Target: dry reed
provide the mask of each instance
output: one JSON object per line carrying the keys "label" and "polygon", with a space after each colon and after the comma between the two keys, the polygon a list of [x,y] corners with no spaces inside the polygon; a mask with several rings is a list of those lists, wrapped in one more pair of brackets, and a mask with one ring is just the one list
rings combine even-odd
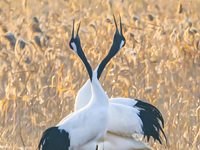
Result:
{"label": "dry reed", "polygon": [[80,35],[83,49],[94,70],[108,51],[111,45],[115,29],[113,22],[112,14],[121,15],[124,27],[124,34],[126,38],[126,45],[107,66],[102,75],[100,81],[104,89],[110,97],[128,97],[140,99],[156,106],[162,113],[165,120],[165,126],[164,130],[168,138],[169,143],[169,147],[160,144],[151,140],[149,145],[156,150],[166,149],[177,150],[183,150],[187,149],[194,150],[200,149],[200,53],[200,24],[199,13],[200,1],[189,1],[185,0],[177,1],[149,0],[151,1],[139,0],[134,1],[128,0],[98,0],[94,1],[88,0],[59,0],[55,1],[49,0],[17,0],[13,1],[5,0],[0,2],[0,88],[0,149],[35,149],[37,145],[42,133],[47,127],[55,125],[64,117],[73,111],[75,96],[80,88],[88,78],[85,68],[80,60],[70,49],[68,45],[71,32],[72,18],[82,21]]}

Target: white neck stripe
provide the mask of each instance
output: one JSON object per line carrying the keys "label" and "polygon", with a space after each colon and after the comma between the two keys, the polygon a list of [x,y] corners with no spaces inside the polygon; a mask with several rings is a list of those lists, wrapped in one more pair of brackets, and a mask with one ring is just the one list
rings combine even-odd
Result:
{"label": "white neck stripe", "polygon": [[75,53],[77,54],[77,48],[75,43],[73,42],[72,41],[71,46],[72,46]]}

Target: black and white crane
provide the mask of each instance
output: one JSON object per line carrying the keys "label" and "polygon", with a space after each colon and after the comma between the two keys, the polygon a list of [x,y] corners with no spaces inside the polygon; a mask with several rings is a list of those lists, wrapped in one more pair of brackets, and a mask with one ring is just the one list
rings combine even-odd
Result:
{"label": "black and white crane", "polygon": [[60,122],[57,126],[48,128],[43,134],[38,146],[39,149],[46,150],[95,150],[98,142],[103,139],[103,138],[106,133],[108,125],[109,113],[109,106],[108,97],[105,92],[101,86],[97,77],[97,73],[104,65],[103,61],[99,66],[99,69],[97,69],[97,72],[93,72],[92,68],[88,62],[82,49],[78,33],[80,26],[78,27],[76,37],[74,37],[74,20],[73,23],[72,36],[69,44],[71,49],[80,57],[84,64],[86,68],[90,78],[92,92],[91,95],[91,99],[89,103],[84,107],[77,111],[72,113],[67,116],[62,120]]}
{"label": "black and white crane", "polygon": [[[151,149],[149,146],[133,138],[133,134],[138,134],[147,137],[147,142],[152,137],[157,140],[162,144],[161,132],[163,134],[167,143],[167,139],[163,130],[164,126],[164,120],[159,110],[154,106],[148,103],[144,102],[140,100],[128,98],[124,98],[118,97],[120,98],[113,98],[109,99],[110,106],[109,109],[109,122],[108,131],[104,139],[104,142],[99,144],[99,149],[107,149],[111,150],[122,149],[124,150],[126,144],[126,150],[135,148],[136,149],[147,147],[145,148]],[[104,64],[102,68],[98,67],[94,72],[98,72],[97,73],[98,80],[104,68],[109,61],[125,44],[125,39],[122,33],[122,28],[121,17],[120,20],[120,34],[118,30],[116,21],[113,15],[116,28],[116,32],[114,36],[113,43],[110,50],[108,55],[106,57],[102,62]],[[84,85],[79,91],[76,98],[75,103],[75,110],[77,111],[88,104],[90,100],[91,96],[91,90],[90,83],[88,80]]]}

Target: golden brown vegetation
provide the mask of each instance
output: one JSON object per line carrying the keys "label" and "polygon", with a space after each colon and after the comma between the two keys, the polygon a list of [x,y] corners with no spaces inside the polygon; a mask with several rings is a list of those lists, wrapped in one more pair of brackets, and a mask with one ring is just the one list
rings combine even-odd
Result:
{"label": "golden brown vegetation", "polygon": [[1,36],[0,47],[0,149],[35,149],[37,145],[42,133],[47,127],[55,125],[64,117],[68,114],[73,111],[75,96],[80,88],[88,78],[85,68],[80,60],[70,49],[68,45],[71,33],[72,18],[82,21],[81,26],[80,36],[83,48],[94,69],[106,54],[110,48],[115,30],[112,15],[113,12],[116,16],[120,13],[124,27],[124,34],[126,38],[126,46],[116,56],[105,69],[100,80],[103,87],[110,97],[128,97],[140,99],[148,102],[156,106],[162,113],[165,120],[165,132],[168,138],[169,146],[159,144],[158,142],[150,141],[149,145],[156,150],[166,149],[179,150],[189,149],[194,150],[200,149],[200,53],[200,38],[199,34],[200,28],[200,1],[185,0],[179,1],[149,0],[151,1],[139,0],[134,1],[130,0],[59,0],[55,1],[51,0],[18,0],[12,1],[8,0],[0,1],[0,32]]}

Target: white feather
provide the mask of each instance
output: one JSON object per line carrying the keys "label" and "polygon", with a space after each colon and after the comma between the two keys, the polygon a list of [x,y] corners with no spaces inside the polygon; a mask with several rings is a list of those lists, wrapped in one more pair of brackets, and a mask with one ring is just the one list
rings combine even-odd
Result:
{"label": "white feather", "polygon": [[130,137],[132,137],[132,134],[136,133],[140,135],[143,134],[142,126],[142,122],[139,116],[138,117],[139,110],[138,110],[135,108],[119,104],[111,103],[110,102],[109,112],[109,116],[108,131],[109,131],[115,134]]}
{"label": "white feather", "polygon": [[[113,134],[117,135],[117,138],[112,139],[113,136],[108,135],[108,132],[106,135],[107,137],[111,137],[107,139],[109,140],[105,140],[104,145],[105,150],[106,150],[113,146],[113,143],[123,141],[126,143],[125,141],[129,142],[131,146],[128,146],[128,144],[126,145],[129,147],[133,146],[131,143],[133,142],[133,144],[135,143],[139,144],[138,147],[140,147],[141,144],[142,146],[150,148],[143,143],[139,141],[137,141],[133,138],[133,134],[138,134],[139,136],[143,134],[143,132],[142,128],[143,124],[142,121],[138,115],[139,111],[138,109],[133,107],[138,101],[128,98],[112,98],[108,100],[110,104],[109,110],[109,114],[108,131]],[[91,89],[89,79],[79,91],[76,98],[75,109],[77,111],[88,104],[91,97]],[[113,150],[118,146],[114,146]],[[123,148],[123,150],[127,150],[129,149]],[[97,68],[96,70],[93,72],[97,72]],[[135,145],[136,148],[137,146],[137,145]],[[117,141],[114,140],[116,139]]]}
{"label": "white feather", "polygon": [[[88,104],[91,98],[91,89],[90,80],[87,80],[87,81],[82,87],[79,91],[76,97],[75,102],[75,111],[76,111],[82,108]],[[135,100],[130,98],[123,98],[119,97],[117,98],[110,98],[109,101],[110,103],[123,104],[121,105],[131,106],[131,107],[135,105],[138,101]],[[93,72],[97,72],[97,68],[96,70]]]}
{"label": "white feather", "polygon": [[117,135],[111,134],[113,133],[108,132],[104,138],[104,142],[102,142],[98,143],[98,150],[154,150],[148,146],[148,145],[144,143],[139,140],[137,140],[133,138],[129,138],[123,137]]}
{"label": "white feather", "polygon": [[128,98],[116,97],[118,98],[111,98],[110,97],[109,102],[112,103],[120,104],[132,107],[136,105],[138,101],[134,99]]}
{"label": "white feather", "polygon": [[75,43],[73,42],[72,41],[71,46],[72,46],[75,53],[77,54],[77,48]]}
{"label": "white feather", "polygon": [[[109,100],[110,104],[109,111],[109,120],[108,131],[112,132],[115,134],[123,135],[124,136],[131,137],[133,133],[143,134],[142,127],[142,122],[139,116],[138,115],[139,111],[138,109],[133,107],[137,102],[136,100],[128,98],[112,98],[110,99]],[[77,95],[75,105],[75,109],[76,111],[80,109],[88,104],[91,97],[91,89],[90,82],[89,79],[79,91]],[[97,68],[96,70],[93,72],[96,72]]]}
{"label": "white feather", "polygon": [[101,140],[106,132],[107,128],[107,120],[105,116],[108,115],[105,107],[100,107],[99,105],[98,112],[96,107],[95,107],[92,109],[89,107],[82,109],[75,114],[70,115],[70,116],[65,118],[57,125],[59,129],[63,129],[70,134],[70,145],[72,145],[74,147],[79,147],[80,145],[83,146],[84,144],[88,144],[91,141],[95,141],[97,142]]}
{"label": "white feather", "polygon": [[120,44],[120,50],[124,45],[125,41],[122,40]]}
{"label": "white feather", "polygon": [[62,129],[69,133],[70,137],[70,149],[87,150],[88,150],[88,147],[93,147],[95,150],[97,142],[101,141],[106,133],[108,125],[109,112],[108,110],[109,106],[108,97],[103,89],[100,84],[97,78],[97,72],[93,73],[92,84],[92,97],[90,102],[83,108],[69,115],[62,120],[60,122],[57,126],[60,129]]}

